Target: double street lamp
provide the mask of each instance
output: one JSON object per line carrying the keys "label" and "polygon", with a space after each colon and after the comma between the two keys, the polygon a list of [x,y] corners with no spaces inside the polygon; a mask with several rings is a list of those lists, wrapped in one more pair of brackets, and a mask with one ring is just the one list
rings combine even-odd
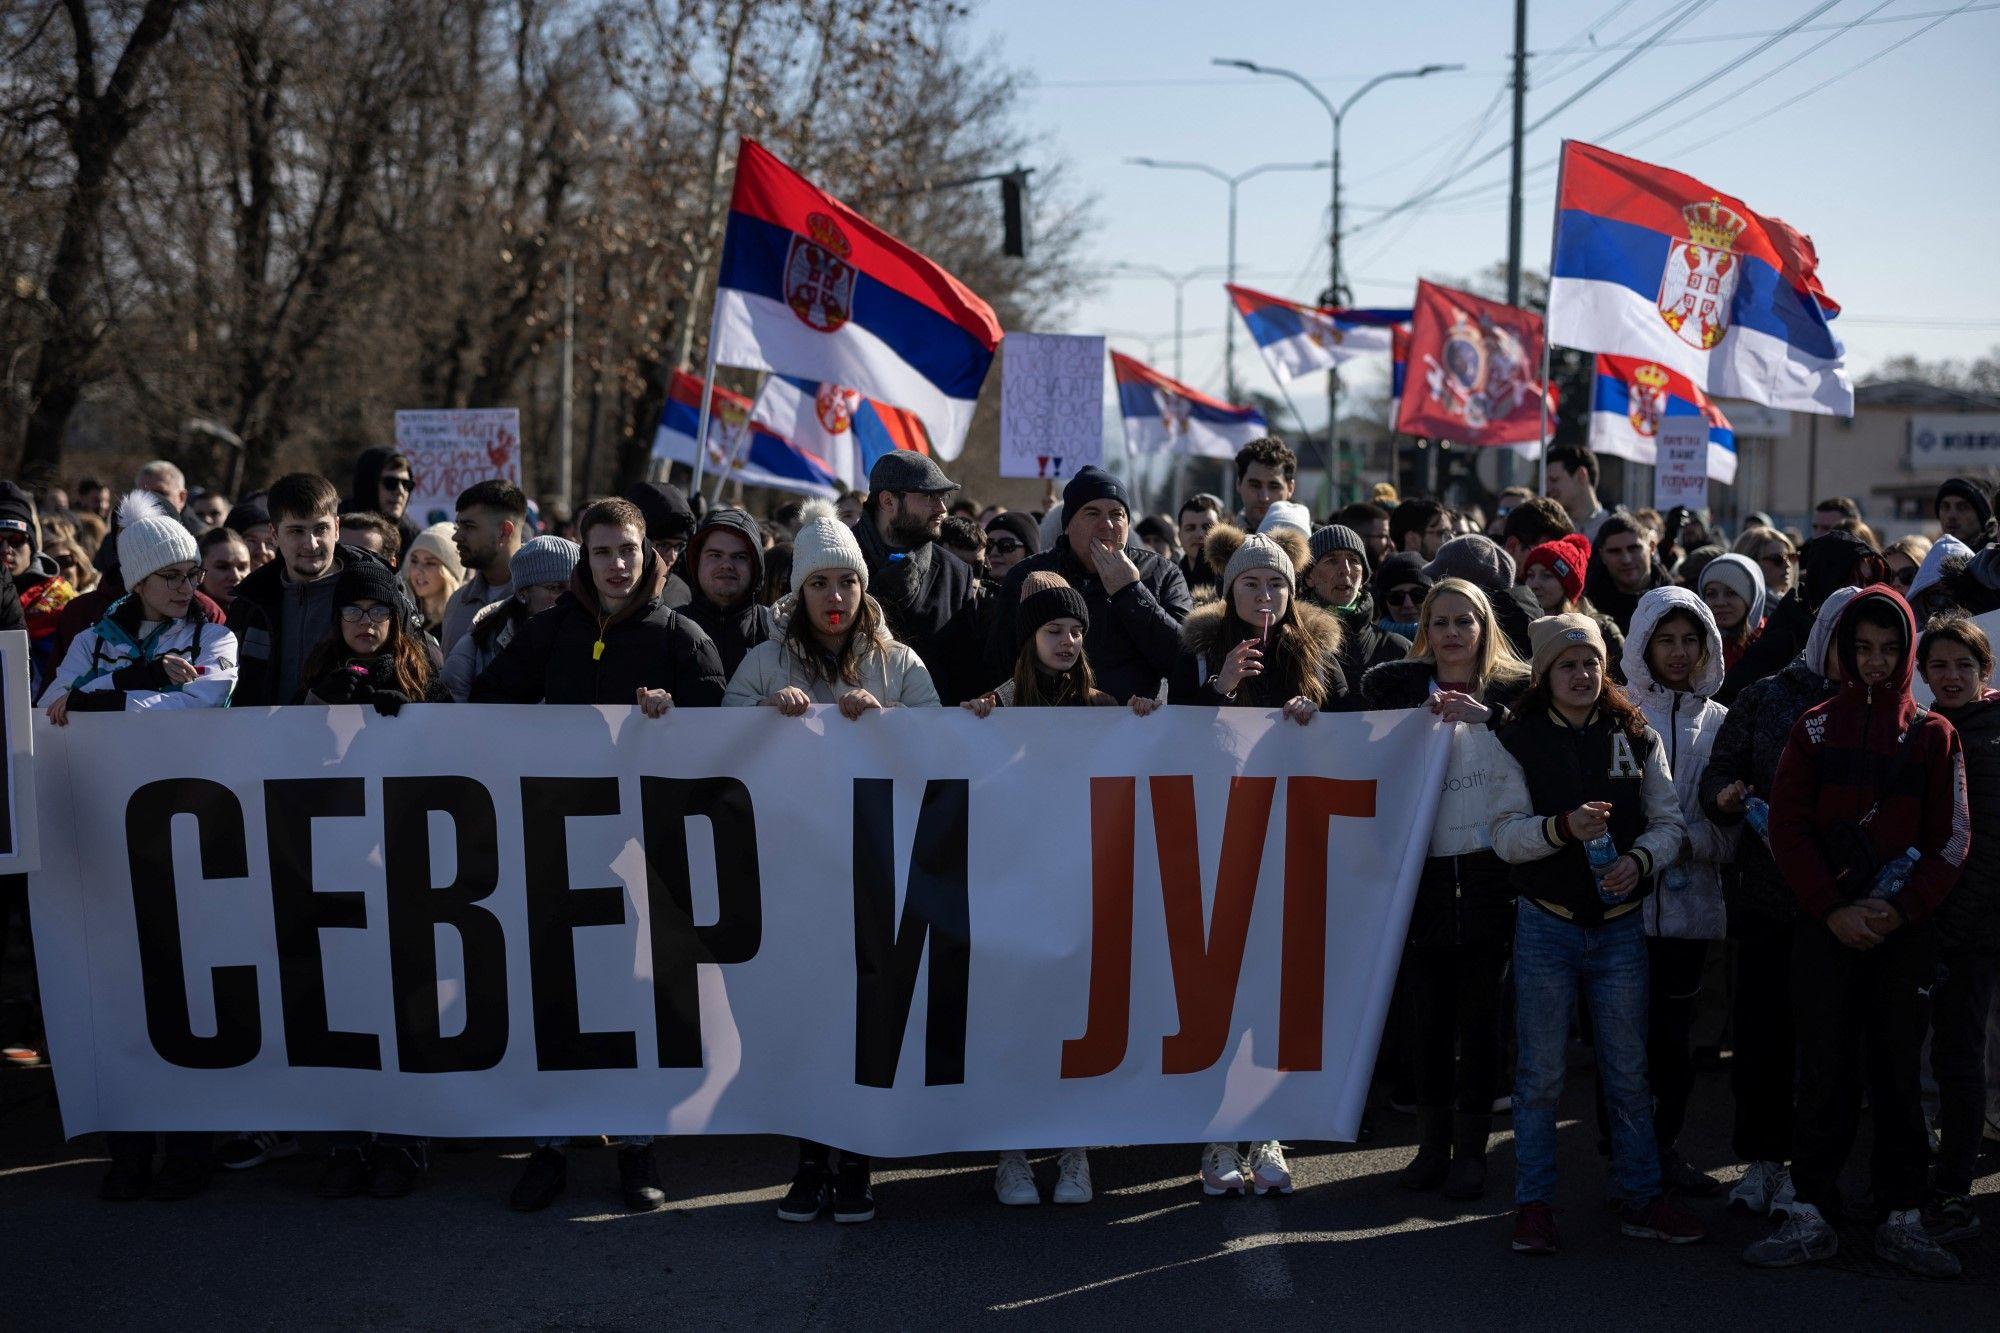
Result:
{"label": "double street lamp", "polygon": [[[1463,64],[1427,64],[1415,69],[1392,71],[1372,77],[1336,106],[1311,80],[1296,71],[1268,66],[1244,59],[1214,58],[1214,65],[1241,69],[1251,73],[1288,79],[1304,88],[1330,116],[1332,133],[1330,167],[1331,171],[1330,246],[1329,286],[1323,302],[1330,307],[1349,304],[1342,280],[1341,259],[1341,131],[1345,115],[1364,95],[1385,82],[1422,78],[1433,74],[1462,70]],[[1344,457],[1337,435],[1338,377],[1337,372],[1329,374],[1328,401],[1330,458]]]}

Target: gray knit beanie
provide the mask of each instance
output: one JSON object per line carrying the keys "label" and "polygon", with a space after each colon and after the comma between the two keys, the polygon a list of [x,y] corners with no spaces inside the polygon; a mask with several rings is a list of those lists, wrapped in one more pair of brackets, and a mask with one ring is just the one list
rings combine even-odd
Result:
{"label": "gray knit beanie", "polygon": [[869,578],[867,566],[854,532],[838,520],[831,505],[824,501],[814,501],[806,505],[802,513],[803,522],[793,541],[793,558],[790,577],[790,591],[795,594],[800,592],[807,578],[815,572],[830,569],[850,569],[858,574],[863,591],[867,589]]}
{"label": "gray knit beanie", "polygon": [[1359,534],[1349,527],[1337,523],[1320,528],[1311,534],[1309,545],[1312,557],[1316,561],[1323,559],[1335,550],[1348,550],[1360,556],[1365,571],[1369,565],[1367,551]]}
{"label": "gray knit beanie", "polygon": [[517,592],[527,588],[546,584],[568,584],[580,559],[581,547],[575,542],[555,535],[543,535],[523,543],[510,558],[510,578],[513,589]]}
{"label": "gray knit beanie", "polygon": [[1492,594],[1503,593],[1515,584],[1516,567],[1513,559],[1505,550],[1483,535],[1469,534],[1454,538],[1444,543],[1424,570],[1434,581],[1457,576]]}
{"label": "gray knit beanie", "polygon": [[1296,573],[1291,560],[1279,543],[1267,535],[1259,533],[1246,536],[1226,565],[1221,583],[1225,598],[1239,576],[1256,569],[1271,569],[1281,573],[1292,588],[1296,591]]}

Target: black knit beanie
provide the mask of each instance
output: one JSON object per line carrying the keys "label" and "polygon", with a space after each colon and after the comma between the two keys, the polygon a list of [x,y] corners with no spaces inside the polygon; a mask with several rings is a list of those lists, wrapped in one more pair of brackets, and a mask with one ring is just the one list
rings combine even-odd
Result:
{"label": "black knit beanie", "polygon": [[1952,477],[1941,483],[1937,488],[1933,506],[1935,516],[1941,500],[1948,495],[1962,498],[1973,507],[1982,526],[1993,518],[1992,505],[1987,495],[1974,483],[1962,477]]}
{"label": "black knit beanie", "polygon": [[1064,488],[1062,522],[1065,527],[1083,507],[1094,501],[1104,499],[1114,500],[1130,514],[1131,505],[1124,486],[1115,476],[1101,468],[1091,465],[1080,470]]}
{"label": "black knit beanie", "polygon": [[370,560],[350,563],[343,570],[336,584],[334,602],[336,608],[352,605],[363,600],[371,600],[394,608],[400,605],[398,584],[394,572],[385,564]]}

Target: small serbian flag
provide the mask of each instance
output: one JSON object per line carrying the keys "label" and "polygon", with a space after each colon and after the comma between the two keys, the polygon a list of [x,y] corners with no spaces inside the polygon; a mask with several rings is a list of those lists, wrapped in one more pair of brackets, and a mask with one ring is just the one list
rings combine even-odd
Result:
{"label": "small serbian flag", "polygon": [[937,453],[948,460],[959,454],[979,391],[1003,332],[991,308],[944,269],[886,233],[802,177],[747,137],[740,146],[718,282],[714,355],[719,362],[848,386],[907,407],[924,420]]}
{"label": "small serbian flag", "polygon": [[1599,354],[1596,359],[1589,442],[1594,451],[1653,465],[1663,422],[1675,419],[1705,420],[1708,443],[1707,476],[1712,481],[1733,485],[1736,475],[1737,455],[1733,430],[1720,409],[1684,375],[1658,363],[1640,359]]}
{"label": "small serbian flag", "polygon": [[1581,143],[1564,143],[1548,311],[1549,336],[1558,344],[1596,352],[1642,358],[1674,370],[1713,396],[1744,397],[1771,407],[1852,416],[1854,399],[1841,344],[1829,323],[1838,310],[1819,282],[1815,249],[1805,234],[1685,175]]}
{"label": "small serbian flag", "polygon": [[1474,446],[1522,444],[1541,440],[1542,408],[1538,395],[1543,344],[1542,318],[1533,312],[1420,280],[1407,352],[1407,367],[1398,400],[1397,431],[1411,435],[1446,439]]}
{"label": "small serbian flag", "polygon": [[1412,318],[1410,309],[1323,309],[1225,283],[1237,311],[1275,377],[1281,382],[1330,368],[1355,357],[1390,352],[1392,328]]}
{"label": "small serbian flag", "polygon": [[1241,447],[1270,433],[1264,417],[1254,408],[1231,406],[1187,386],[1121,353],[1110,353],[1128,448],[1138,454],[1164,453],[1231,460]]}
{"label": "small serbian flag", "polygon": [[869,490],[868,476],[876,459],[899,448],[929,455],[932,451],[923,422],[915,413],[866,397],[857,390],[793,377],[772,375],[758,395],[751,419],[818,459],[856,491]]}
{"label": "small serbian flag", "polygon": [[[829,498],[840,493],[840,478],[823,460],[797,447],[770,429],[751,420],[751,400],[717,387],[711,391],[709,437],[705,468],[711,475],[729,465],[731,478],[741,484]],[[656,459],[693,466],[703,381],[691,374],[675,371],[657,429],[651,455]]]}

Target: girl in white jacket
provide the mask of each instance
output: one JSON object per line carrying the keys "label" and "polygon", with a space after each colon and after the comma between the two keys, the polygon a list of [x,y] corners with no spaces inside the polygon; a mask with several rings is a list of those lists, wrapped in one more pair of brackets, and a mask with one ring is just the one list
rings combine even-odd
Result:
{"label": "girl in white jacket", "polygon": [[1641,904],[1649,953],[1648,1064],[1655,1099],[1654,1128],[1664,1186],[1675,1193],[1707,1197],[1719,1192],[1719,1182],[1693,1168],[1675,1148],[1692,1086],[1691,1031],[1708,947],[1727,933],[1721,867],[1734,856],[1738,830],[1722,830],[1707,819],[1700,798],[1700,785],[1727,710],[1712,699],[1724,676],[1724,650],[1719,627],[1704,599],[1679,586],[1648,590],[1636,607],[1622,658],[1628,694],[1662,741],[1686,829],[1687,842],[1679,858],[1662,868],[1657,891]]}

